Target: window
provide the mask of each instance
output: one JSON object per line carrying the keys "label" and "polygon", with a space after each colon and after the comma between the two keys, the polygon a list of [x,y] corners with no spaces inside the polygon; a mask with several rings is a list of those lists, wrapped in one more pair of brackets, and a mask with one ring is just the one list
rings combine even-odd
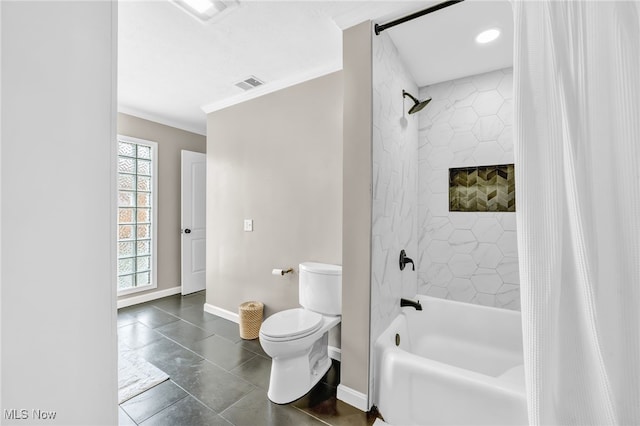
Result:
{"label": "window", "polygon": [[156,266],[157,182],[157,144],[154,142],[119,136],[118,143],[117,187],[118,191],[117,255],[118,261],[118,294],[121,295],[146,290],[157,287],[156,274]]}

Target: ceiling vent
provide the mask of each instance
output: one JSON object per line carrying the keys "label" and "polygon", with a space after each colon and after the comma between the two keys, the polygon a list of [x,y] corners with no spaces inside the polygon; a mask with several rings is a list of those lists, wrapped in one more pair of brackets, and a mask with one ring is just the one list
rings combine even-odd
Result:
{"label": "ceiling vent", "polygon": [[254,76],[250,76],[250,77],[246,79],[235,84],[235,86],[236,86],[246,91],[253,89],[264,84],[265,83]]}

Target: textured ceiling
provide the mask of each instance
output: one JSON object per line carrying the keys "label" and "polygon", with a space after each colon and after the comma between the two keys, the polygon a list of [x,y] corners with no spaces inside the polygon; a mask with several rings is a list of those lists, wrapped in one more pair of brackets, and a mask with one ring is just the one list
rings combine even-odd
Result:
{"label": "textured ceiling", "polygon": [[[253,74],[267,83],[264,89],[279,87],[342,68],[342,30],[369,18],[380,23],[432,5],[435,1],[241,1],[240,6],[210,23],[201,23],[168,0],[135,1],[121,0],[119,4],[118,101],[119,111],[204,134],[206,129],[206,118],[202,106],[228,105],[246,98],[249,94],[233,85]],[[495,11],[489,2],[468,0],[463,3],[395,28],[389,31],[419,85],[458,77],[460,72],[474,69],[471,64],[480,62],[492,70],[507,65],[492,65],[490,58],[471,54],[466,62],[460,49],[450,45],[457,32],[470,28],[469,21],[491,20]],[[466,3],[481,3],[472,12],[471,20],[465,13],[446,16],[449,9],[467,7]],[[483,3],[487,13],[481,12]]]}

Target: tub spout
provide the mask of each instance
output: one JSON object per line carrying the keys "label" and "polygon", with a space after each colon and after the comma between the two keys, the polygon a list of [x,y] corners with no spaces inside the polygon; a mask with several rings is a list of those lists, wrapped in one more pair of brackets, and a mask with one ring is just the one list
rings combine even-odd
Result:
{"label": "tub spout", "polygon": [[421,312],[422,308],[422,307],[419,301],[414,301],[402,298],[401,297],[400,306],[403,307],[412,307]]}

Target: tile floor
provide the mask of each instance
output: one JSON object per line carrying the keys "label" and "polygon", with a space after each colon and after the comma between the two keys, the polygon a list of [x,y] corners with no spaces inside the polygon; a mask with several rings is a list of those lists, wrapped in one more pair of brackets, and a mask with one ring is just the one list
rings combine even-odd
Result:
{"label": "tile floor", "polygon": [[204,291],[183,297],[178,295],[122,309],[118,313],[118,340],[121,348],[130,348],[168,374],[170,379],[121,404],[119,410],[119,425],[225,425],[248,426],[271,425],[278,426],[297,425],[372,425],[376,417],[362,412],[336,399],[336,388],[339,382],[340,364],[336,362],[327,374],[309,393],[291,404],[279,405],[269,402],[267,395],[271,362],[257,340],[249,341],[240,339],[238,324],[202,311],[205,300]]}

